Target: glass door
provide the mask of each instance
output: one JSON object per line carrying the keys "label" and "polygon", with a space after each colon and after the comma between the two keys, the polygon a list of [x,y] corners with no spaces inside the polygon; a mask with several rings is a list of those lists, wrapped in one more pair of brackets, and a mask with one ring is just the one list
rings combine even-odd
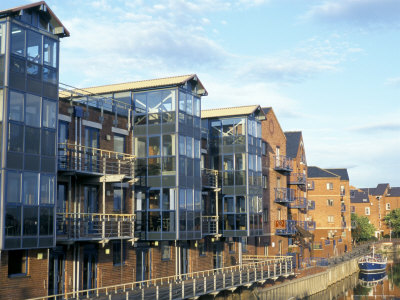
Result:
{"label": "glass door", "polygon": [[64,280],[64,265],[65,257],[64,253],[56,251],[51,250],[50,253],[49,262],[48,285],[48,295],[52,295],[63,294],[64,292],[65,281]]}
{"label": "glass door", "polygon": [[150,271],[151,259],[150,252],[148,248],[138,248],[136,251],[136,281],[142,281],[151,279],[151,269]]}
{"label": "glass door", "polygon": [[97,265],[97,253],[94,251],[89,251],[84,253],[83,266],[83,290],[96,288],[97,284],[97,273],[96,269]]}
{"label": "glass door", "polygon": [[87,147],[85,151],[85,169],[88,171],[101,173],[100,164],[101,162],[99,157],[99,153],[97,149],[99,149],[99,134],[100,136],[99,129],[98,129],[90,127],[86,127],[85,130],[85,147]]}

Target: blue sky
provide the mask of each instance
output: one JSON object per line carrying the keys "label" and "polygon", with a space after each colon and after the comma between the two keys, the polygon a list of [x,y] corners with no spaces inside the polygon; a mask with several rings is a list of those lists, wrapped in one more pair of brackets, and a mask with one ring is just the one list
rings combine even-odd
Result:
{"label": "blue sky", "polygon": [[[158,1],[132,0],[67,0],[48,0],[48,4],[71,33],[71,37],[62,40],[60,82],[83,87],[177,75],[196,73],[210,94],[203,99],[203,108],[209,108],[253,104],[272,106],[284,130],[302,130],[306,149],[308,164],[329,168],[348,167],[351,184],[360,187],[374,187],[378,183],[388,182],[393,186],[400,186],[400,62],[399,58],[400,40],[400,0],[215,0],[193,1],[174,0]],[[25,4],[22,0],[8,1],[0,0],[0,9]]]}

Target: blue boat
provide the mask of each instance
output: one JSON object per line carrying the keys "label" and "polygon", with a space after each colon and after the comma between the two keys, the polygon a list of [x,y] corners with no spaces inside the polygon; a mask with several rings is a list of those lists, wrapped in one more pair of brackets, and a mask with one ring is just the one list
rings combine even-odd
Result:
{"label": "blue boat", "polygon": [[373,273],[382,272],[386,270],[387,260],[387,258],[385,258],[380,255],[376,255],[374,252],[374,246],[372,255],[368,255],[364,256],[358,260],[358,262],[359,268],[361,272]]}
{"label": "blue boat", "polygon": [[385,272],[371,273],[366,273],[360,272],[359,275],[359,282],[361,286],[366,287],[372,287],[377,285],[378,284],[383,282],[383,281],[387,276],[386,272],[384,271]]}

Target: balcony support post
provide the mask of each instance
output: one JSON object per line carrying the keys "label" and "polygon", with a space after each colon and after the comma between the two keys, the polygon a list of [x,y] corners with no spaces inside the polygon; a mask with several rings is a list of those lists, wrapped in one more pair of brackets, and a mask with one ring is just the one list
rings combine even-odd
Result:
{"label": "balcony support post", "polygon": [[[105,207],[106,189],[106,157],[103,157],[103,174],[104,178],[102,184],[102,206],[103,215],[105,215]],[[105,237],[105,222],[103,219],[102,226],[102,239],[106,238]]]}

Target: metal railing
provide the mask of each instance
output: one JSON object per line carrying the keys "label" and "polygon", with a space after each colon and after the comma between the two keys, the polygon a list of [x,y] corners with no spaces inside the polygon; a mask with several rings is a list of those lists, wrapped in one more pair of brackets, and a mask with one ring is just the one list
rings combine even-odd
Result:
{"label": "metal railing", "polygon": [[330,240],[325,240],[325,245],[330,245]]}
{"label": "metal railing", "polygon": [[306,198],[304,197],[295,197],[293,202],[290,202],[288,205],[289,208],[306,209],[308,206],[308,202]]}
{"label": "metal railing", "polygon": [[278,156],[274,156],[274,169],[280,171],[292,171],[293,169],[292,163],[292,159],[286,156],[282,155],[276,155]]}
{"label": "metal railing", "polygon": [[341,204],[341,212],[346,212],[346,205],[345,204]]}
{"label": "metal railing", "polygon": [[296,185],[305,185],[307,183],[307,179],[306,174],[300,173],[291,173],[289,177],[289,184]]}
{"label": "metal railing", "polygon": [[284,236],[295,235],[297,231],[296,227],[296,221],[294,220],[278,220],[276,221],[275,222],[275,234]]}
{"label": "metal railing", "polygon": [[102,287],[55,295],[33,298],[30,300],[49,299],[76,299],[101,297],[105,299],[141,299],[145,300],[176,299],[196,298],[202,295],[211,294],[216,294],[221,291],[236,288],[242,286],[248,286],[256,282],[264,283],[268,279],[276,280],[280,277],[286,277],[294,275],[294,269],[292,263],[292,257],[284,256],[270,258],[258,259],[245,258],[251,262],[233,266],[190,273],[128,283]]}
{"label": "metal railing", "polygon": [[315,184],[313,180],[308,180],[307,183],[307,190],[314,190],[315,186]]}
{"label": "metal railing", "polygon": [[278,203],[289,203],[294,201],[294,192],[292,189],[286,188],[275,188],[275,202]]}
{"label": "metal railing", "polygon": [[202,216],[202,234],[203,236],[210,235],[217,235],[219,234],[218,225],[218,221],[219,217],[217,216]]}
{"label": "metal railing", "polygon": [[297,225],[301,226],[303,228],[308,231],[314,231],[316,228],[316,222],[314,221],[297,221]]}
{"label": "metal railing", "polygon": [[218,188],[218,171],[216,170],[208,169],[204,168],[201,170],[202,174],[202,186],[206,188]]}
{"label": "metal railing", "polygon": [[89,173],[108,174],[113,175],[118,174],[125,175],[132,178],[134,174],[134,164],[135,156],[133,155],[85,146],[66,143],[59,143],[58,148],[58,169],[65,171],[79,171]]}
{"label": "metal railing", "polygon": [[57,240],[98,240],[121,239],[130,239],[134,238],[135,215],[131,214],[110,214],[88,213],[57,213],[57,218],[56,223],[57,229],[56,234]]}
{"label": "metal railing", "polygon": [[[300,268],[307,268],[314,267],[318,266],[325,267],[329,265],[329,262],[327,258],[317,257],[312,257],[308,258],[302,258],[300,261]],[[321,243],[321,248],[316,248],[318,249],[322,249],[322,245]],[[314,249],[316,249],[315,247]]]}
{"label": "metal railing", "polygon": [[308,205],[307,209],[310,210],[315,210],[315,201],[313,200],[308,200]]}
{"label": "metal railing", "polygon": [[347,225],[346,221],[342,221],[341,224],[341,228],[346,228],[347,226],[345,225]]}

